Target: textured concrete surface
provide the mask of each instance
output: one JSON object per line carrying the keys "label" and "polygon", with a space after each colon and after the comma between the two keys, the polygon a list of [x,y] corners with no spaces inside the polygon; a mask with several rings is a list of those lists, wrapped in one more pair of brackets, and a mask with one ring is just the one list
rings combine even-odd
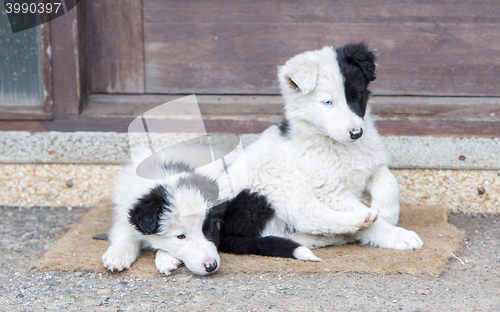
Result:
{"label": "textured concrete surface", "polygon": [[500,225],[500,215],[452,215],[449,221],[467,232],[463,252],[450,256],[449,269],[439,276],[418,276],[403,274],[386,275],[372,274],[270,274],[216,274],[207,278],[174,273],[171,277],[160,276],[150,279],[139,279],[121,274],[98,274],[86,272],[28,272],[29,263],[38,257],[82,216],[86,209],[49,208],[25,209],[0,207],[0,311],[58,311],[62,310],[81,311],[319,311],[500,311],[500,305]]}
{"label": "textured concrete surface", "polygon": [[114,180],[120,169],[119,165],[80,165],[58,164],[1,164],[0,169],[0,205],[29,207],[34,206],[53,206],[88,207],[95,204],[104,197],[108,197],[113,193]]}
{"label": "textured concrete surface", "polygon": [[[122,163],[130,158],[129,142],[134,148],[147,147],[149,142],[142,140],[144,137],[140,135],[132,135],[129,141],[129,136],[125,133],[103,132],[48,132],[40,133],[18,132],[0,132],[0,163],[85,163],[118,164]],[[168,146],[182,140],[186,140],[196,135],[192,134],[176,134],[162,135],[160,140],[158,135],[151,134],[151,137],[155,143],[162,144]]]}
{"label": "textured concrete surface", "polygon": [[[85,163],[118,164],[129,159],[129,139],[127,133],[95,132],[77,132],[73,133],[59,132],[36,133],[22,132],[0,132],[0,163]],[[500,142],[500,138],[468,138],[424,137],[384,137],[388,150],[392,156],[392,168],[398,168],[489,169],[500,169]],[[154,143],[168,145],[183,139],[192,138],[194,134],[171,134],[160,137],[152,134]],[[244,146],[254,141],[259,135],[253,134],[240,136]],[[147,146],[147,143],[138,136],[132,140],[133,144]]]}
{"label": "textured concrete surface", "polygon": [[500,213],[500,170],[440,170],[418,169],[392,169],[400,185],[400,201],[418,204],[419,203],[443,205],[455,212],[472,213],[484,212],[491,213],[495,212]]}
{"label": "textured concrete surface", "polygon": [[[103,198],[112,195],[114,180],[120,169],[119,165],[57,164],[0,164],[0,205],[29,207],[34,206],[57,206],[88,207],[93,205]],[[500,170],[440,170],[418,169],[392,169],[400,185],[400,201],[415,204],[444,205],[453,211],[470,213],[483,212],[500,212]],[[480,187],[484,188],[484,194],[477,192]]]}
{"label": "textured concrete surface", "polygon": [[500,138],[482,138],[428,137],[383,137],[389,153],[392,155],[391,168],[425,168],[434,169],[438,168],[445,169],[500,169]]}

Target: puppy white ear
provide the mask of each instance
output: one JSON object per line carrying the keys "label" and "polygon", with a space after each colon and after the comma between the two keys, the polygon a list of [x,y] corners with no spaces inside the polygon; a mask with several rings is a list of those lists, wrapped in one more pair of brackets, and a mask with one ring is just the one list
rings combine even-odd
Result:
{"label": "puppy white ear", "polygon": [[304,95],[313,91],[315,87],[318,73],[318,63],[305,55],[298,55],[287,61],[284,65],[279,67],[278,75],[282,88],[282,92],[286,88],[302,93]]}

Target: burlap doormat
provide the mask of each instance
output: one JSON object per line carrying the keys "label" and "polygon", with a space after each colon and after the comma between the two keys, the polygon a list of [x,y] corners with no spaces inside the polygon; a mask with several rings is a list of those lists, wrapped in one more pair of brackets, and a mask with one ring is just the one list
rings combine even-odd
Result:
{"label": "burlap doormat", "polygon": [[[388,273],[439,274],[445,269],[448,261],[452,254],[461,248],[465,232],[447,222],[447,212],[445,207],[433,206],[421,206],[402,204],[399,226],[413,230],[419,234],[424,243],[424,249],[413,251],[400,251],[369,247],[352,244],[341,246],[335,246],[314,250],[315,254],[324,260],[320,262],[304,262],[299,260],[249,255],[240,256],[228,254],[221,254],[221,272],[265,273],[270,272],[293,273],[319,273],[342,272]],[[109,200],[103,200],[86,214],[82,218],[68,233],[47,250],[45,254],[39,260],[32,264],[32,270],[41,270],[107,272],[101,264],[101,257],[109,245],[108,241],[94,240],[93,235],[107,232],[111,225],[112,219],[112,208]],[[159,274],[154,265],[154,254],[150,252],[144,252],[128,271],[114,274],[129,274],[139,277],[151,277]],[[186,268],[182,267],[177,270],[190,275]]]}

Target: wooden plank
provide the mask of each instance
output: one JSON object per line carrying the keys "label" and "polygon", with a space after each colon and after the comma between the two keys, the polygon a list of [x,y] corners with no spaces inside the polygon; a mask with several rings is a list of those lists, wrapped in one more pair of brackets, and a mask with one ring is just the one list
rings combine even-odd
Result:
{"label": "wooden plank", "polygon": [[[403,120],[381,120],[375,122],[381,135],[386,136],[429,136],[452,137],[500,137],[500,121],[468,121],[466,122],[454,120],[450,121],[434,120],[413,121]],[[132,120],[131,118],[115,117],[99,117],[71,116],[66,118],[58,119],[52,122],[34,121],[0,121],[0,131],[25,131],[34,132],[57,131],[69,132],[82,131],[100,131],[127,132],[128,126]],[[225,119],[213,120],[205,120],[206,130],[210,132],[235,133],[241,134],[250,133],[259,133],[265,130],[266,128],[275,123],[262,120],[237,120]]]}
{"label": "wooden plank", "polygon": [[308,1],[307,5],[300,1],[273,1],[261,0],[247,1],[243,0],[221,1],[189,0],[191,1],[169,1],[167,6],[164,0],[144,0],[144,23],[155,23],[159,21],[169,21],[175,23],[232,23],[236,20],[240,23],[271,23],[275,24],[284,23],[312,23],[316,24],[331,23],[406,23],[410,22],[427,23],[499,23],[500,7],[498,0],[423,0],[415,1],[381,0],[353,0],[347,1],[313,0]]}
{"label": "wooden plank", "polygon": [[329,2],[320,0],[311,2],[297,9],[298,3],[268,2],[237,2],[233,5],[218,0],[211,3],[144,0],[144,29],[146,68],[146,89],[147,93],[275,94],[279,93],[275,67],[294,55],[303,51],[320,48],[324,45],[340,46],[347,42],[366,41],[379,50],[378,77],[372,88],[375,94],[418,95],[477,95],[500,96],[500,89],[496,87],[500,82],[500,42],[496,39],[500,29],[500,2],[491,0],[477,1],[444,1],[411,3],[407,5],[407,1],[381,1],[367,2],[351,1]]}
{"label": "wooden plank", "polygon": [[427,136],[446,137],[450,136],[457,137],[500,137],[500,121],[470,121],[448,120],[377,120],[376,124],[381,135],[386,136]]}
{"label": "wooden plank", "polygon": [[91,71],[90,64],[90,56],[89,51],[90,47],[89,38],[89,23],[90,19],[89,10],[90,2],[86,1],[80,1],[77,8],[78,30],[78,46],[79,56],[78,60],[79,64],[80,110],[81,112],[84,108],[88,101],[88,97],[90,93],[91,85],[90,75]]}
{"label": "wooden plank", "polygon": [[[196,96],[201,112],[203,116],[254,116],[258,115],[267,118],[271,116],[278,116],[282,117],[283,109],[283,101],[281,96],[217,96],[204,95],[200,96]],[[175,95],[120,95],[94,94],[89,97],[88,108],[81,114],[87,116],[101,117],[110,116],[136,117],[153,108],[164,103],[178,99],[183,96]]]}
{"label": "wooden plank", "polygon": [[[67,132],[86,131],[94,131],[117,132],[126,133],[129,125],[133,119],[129,118],[115,117],[111,117],[107,118],[101,117],[69,116],[69,117],[56,120],[52,122],[34,121],[4,121],[0,122],[0,131],[25,131],[34,132],[57,131]],[[207,131],[213,133],[235,133],[239,134],[250,133],[260,133],[272,124],[265,121],[255,121],[207,120],[205,123]]]}
{"label": "wooden plank", "polygon": [[89,25],[88,37],[91,72],[91,91],[99,93],[144,93],[144,67],[142,21],[142,5],[141,0],[122,1],[118,0],[92,0],[86,4],[88,10],[87,21]]}
{"label": "wooden plank", "polygon": [[[500,137],[500,97],[401,97],[373,96],[370,101],[374,118],[381,134],[385,136],[417,136]],[[52,122],[0,122],[0,130],[20,130],[36,132],[43,131],[107,131],[126,132],[131,121],[144,112],[161,104],[177,99],[182,96],[150,95],[116,95],[94,94],[89,97],[88,105],[81,115],[75,115],[57,119]],[[283,104],[281,96],[216,96],[204,95],[197,98],[207,131],[212,132],[251,133],[260,133],[271,125],[280,122],[283,117]],[[184,131],[181,123],[177,131]],[[173,119],[167,122],[179,122]]]}
{"label": "wooden plank", "polygon": [[53,112],[55,117],[64,117],[73,114],[78,114],[80,106],[79,81],[78,47],[78,32],[73,30],[77,25],[77,8],[57,18],[50,22],[51,40],[51,52],[53,61],[52,66],[53,94]]}
{"label": "wooden plank", "polygon": [[[378,120],[425,120],[472,121],[500,121],[500,97],[425,97],[403,96],[372,96],[369,101],[374,118]],[[283,98],[279,96],[238,96],[202,95],[196,97],[201,111],[204,117],[215,119],[226,118],[230,116],[234,119],[252,118],[257,119],[275,119],[281,120],[283,116]],[[112,116],[135,117],[161,104],[178,99],[180,95],[116,95],[94,94],[89,97],[89,103],[87,108],[82,114],[86,116],[101,117]]]}
{"label": "wooden plank", "polygon": [[11,106],[13,107],[7,106],[0,106],[0,120],[51,120],[53,117],[53,113],[49,111],[46,111],[44,107],[31,107]]}
{"label": "wooden plank", "polygon": [[372,96],[370,100],[370,104],[372,108],[372,113],[377,120],[436,120],[459,121],[467,122],[470,121],[500,121],[500,97],[418,97],[384,96]]}

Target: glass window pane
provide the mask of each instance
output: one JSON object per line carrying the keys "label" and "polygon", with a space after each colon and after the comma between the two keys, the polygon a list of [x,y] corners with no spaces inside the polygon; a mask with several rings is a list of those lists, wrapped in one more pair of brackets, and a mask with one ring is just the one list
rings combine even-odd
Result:
{"label": "glass window pane", "polygon": [[11,30],[8,16],[3,9],[0,14],[0,106],[39,106],[43,105],[43,93],[41,61],[41,27],[39,26],[13,34]]}

